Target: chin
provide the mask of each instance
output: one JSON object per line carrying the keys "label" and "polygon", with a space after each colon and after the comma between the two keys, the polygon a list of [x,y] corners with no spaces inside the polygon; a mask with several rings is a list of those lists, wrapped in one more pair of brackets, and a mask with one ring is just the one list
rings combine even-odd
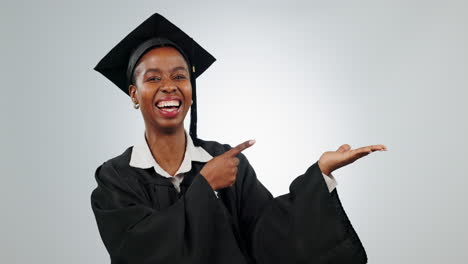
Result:
{"label": "chin", "polygon": [[167,132],[173,132],[181,127],[183,127],[184,123],[185,115],[184,118],[180,119],[179,118],[171,119],[163,119],[160,117],[156,118],[158,119],[153,119],[152,122],[159,130]]}

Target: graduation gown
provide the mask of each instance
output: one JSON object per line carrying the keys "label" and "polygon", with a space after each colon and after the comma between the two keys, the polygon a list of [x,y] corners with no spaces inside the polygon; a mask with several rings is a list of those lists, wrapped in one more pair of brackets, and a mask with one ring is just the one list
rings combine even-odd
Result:
{"label": "graduation gown", "polygon": [[[206,264],[217,263],[235,264],[252,263],[368,263],[365,250],[342,206],[336,188],[330,193],[317,163],[312,164],[303,174],[294,179],[289,188],[289,193],[275,198],[262,184],[257,178],[254,170],[243,153],[237,155],[240,161],[236,181],[233,186],[220,189],[217,197],[204,177],[199,173],[206,162],[192,161],[192,168],[184,177],[178,194],[169,179],[156,173],[153,168],[144,169],[128,166],[133,146],[129,147],[121,154],[106,161],[95,170],[97,185],[91,195],[91,204],[101,237],[113,264],[133,263],[202,263]],[[222,144],[215,141],[200,140],[200,146],[213,156],[219,155],[232,148],[229,144]]]}

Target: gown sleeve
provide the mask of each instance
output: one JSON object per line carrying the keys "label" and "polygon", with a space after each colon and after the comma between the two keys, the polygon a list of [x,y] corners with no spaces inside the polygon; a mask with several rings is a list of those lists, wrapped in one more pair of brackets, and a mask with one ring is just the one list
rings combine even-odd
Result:
{"label": "gown sleeve", "polygon": [[243,259],[236,250],[235,240],[228,236],[230,228],[225,221],[218,221],[223,215],[219,203],[211,187],[202,175],[198,173],[185,193],[173,204],[163,210],[157,210],[151,207],[138,191],[108,162],[105,162],[96,169],[95,176],[98,185],[91,195],[91,204],[102,240],[111,258],[111,263],[129,263],[133,264],[146,263],[220,263],[222,257],[229,256],[237,264],[236,258]]}
{"label": "gown sleeve", "polygon": [[329,263],[333,264],[344,263],[367,263],[366,253],[340,202],[336,188],[330,192],[317,162],[310,166],[305,173],[294,179],[289,188],[289,193],[274,198],[258,179],[254,170],[243,153],[238,154],[240,161],[238,168],[237,191],[240,198],[239,206],[242,236],[247,237],[249,253],[257,263]]}

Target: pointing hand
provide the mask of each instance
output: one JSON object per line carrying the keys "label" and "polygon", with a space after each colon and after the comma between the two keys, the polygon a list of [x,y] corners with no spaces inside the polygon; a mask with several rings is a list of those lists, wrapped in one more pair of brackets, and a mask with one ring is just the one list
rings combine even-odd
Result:
{"label": "pointing hand", "polygon": [[235,156],[237,155],[247,148],[251,146],[255,143],[255,140],[248,140],[227,151],[222,154],[215,157],[205,164],[200,173],[209,183],[213,190],[217,190],[223,188],[233,185],[236,179],[237,171],[237,167],[239,163],[239,159]]}

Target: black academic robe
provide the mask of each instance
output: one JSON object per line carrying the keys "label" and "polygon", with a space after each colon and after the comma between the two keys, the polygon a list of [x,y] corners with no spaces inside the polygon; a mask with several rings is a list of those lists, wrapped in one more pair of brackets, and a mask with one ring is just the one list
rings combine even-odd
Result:
{"label": "black academic robe", "polygon": [[[294,179],[289,188],[290,193],[274,198],[257,178],[254,170],[243,153],[236,155],[240,159],[236,181],[233,186],[219,190],[219,199],[215,194],[205,178],[199,173],[206,162],[192,161],[192,170],[185,175],[181,185],[181,192],[177,193],[169,179],[157,174],[153,168],[147,169],[134,168],[129,165],[132,147],[129,147],[120,155],[108,160],[98,167],[95,172],[97,187],[91,194],[91,203],[101,237],[113,264],[129,263],[133,264],[148,263],[241,264],[246,263],[367,263],[366,253],[340,202],[336,188],[330,193],[317,163],[313,164],[301,175]],[[201,140],[201,146],[214,157],[232,148],[229,144]]]}

